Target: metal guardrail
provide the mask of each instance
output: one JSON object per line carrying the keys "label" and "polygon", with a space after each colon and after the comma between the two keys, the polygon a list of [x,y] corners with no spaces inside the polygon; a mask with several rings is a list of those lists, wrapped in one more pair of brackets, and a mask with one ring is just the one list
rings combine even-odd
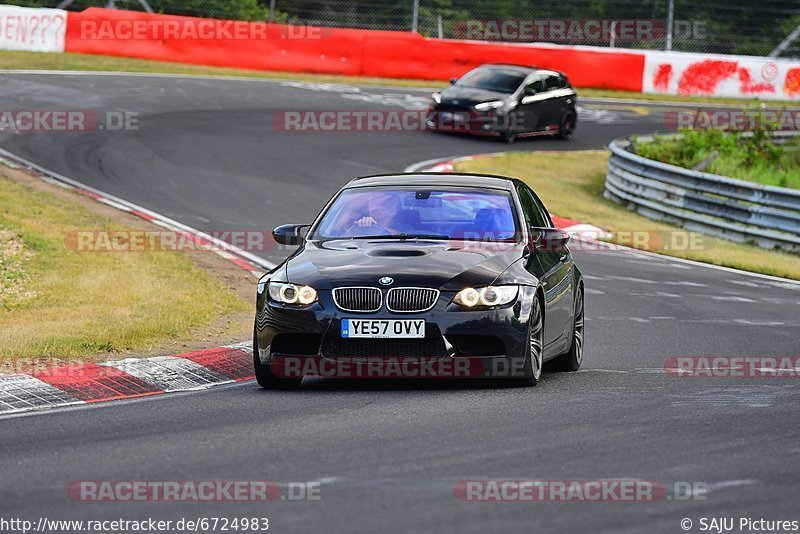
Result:
{"label": "metal guardrail", "polygon": [[[632,138],[622,137],[611,142],[604,197],[632,208],[645,217],[676,224],[688,230],[741,242],[752,243],[767,249],[777,248],[796,253],[800,252],[800,190],[769,186],[684,168],[651,160],[637,155],[631,152]],[[782,143],[800,132],[779,132],[774,134],[776,143]],[[652,141],[652,136],[637,136],[636,142]]]}

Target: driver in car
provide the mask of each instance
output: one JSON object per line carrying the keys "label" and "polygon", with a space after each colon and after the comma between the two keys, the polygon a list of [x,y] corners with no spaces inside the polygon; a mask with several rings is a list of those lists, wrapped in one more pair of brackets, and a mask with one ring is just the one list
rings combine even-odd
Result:
{"label": "driver in car", "polygon": [[368,214],[354,221],[354,226],[358,228],[371,228],[389,235],[408,231],[409,229],[413,230],[408,224],[404,224],[398,220],[402,210],[402,204],[400,198],[395,195],[376,195],[369,200],[368,209]]}

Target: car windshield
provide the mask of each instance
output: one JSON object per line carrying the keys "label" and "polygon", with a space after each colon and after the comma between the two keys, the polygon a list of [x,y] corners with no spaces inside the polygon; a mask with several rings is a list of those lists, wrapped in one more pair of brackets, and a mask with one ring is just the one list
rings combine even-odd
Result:
{"label": "car windshield", "polygon": [[402,239],[463,239],[468,240],[509,241],[518,234],[510,195],[507,191],[475,188],[428,188],[418,189],[399,187],[367,187],[344,190],[336,199],[319,222],[312,238],[319,239],[397,238]]}
{"label": "car windshield", "polygon": [[470,71],[456,82],[455,86],[473,87],[508,94],[515,92],[525,78],[525,74],[515,70],[498,68],[481,68]]}

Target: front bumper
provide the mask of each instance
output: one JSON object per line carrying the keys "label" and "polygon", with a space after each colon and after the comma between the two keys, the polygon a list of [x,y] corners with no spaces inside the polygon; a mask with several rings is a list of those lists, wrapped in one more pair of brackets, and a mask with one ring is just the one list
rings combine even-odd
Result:
{"label": "front bumper", "polygon": [[426,126],[429,130],[441,132],[466,133],[487,135],[498,134],[510,130],[510,125],[506,116],[499,114],[495,111],[489,112],[479,112],[471,108],[432,108],[428,111]]}
{"label": "front bumper", "polygon": [[[289,359],[294,360],[309,358],[331,362],[368,360],[403,361],[458,363],[462,371],[467,365],[470,376],[497,376],[499,370],[504,373],[519,368],[524,359],[527,340],[527,326],[535,288],[522,285],[516,301],[509,306],[485,310],[462,310],[450,304],[455,292],[442,292],[433,309],[422,313],[394,313],[386,310],[370,313],[356,313],[340,311],[335,305],[330,291],[319,291],[317,302],[304,309],[282,305],[261,296],[258,300],[259,311],[256,315],[256,333],[261,364],[282,365]],[[426,338],[422,340],[362,340],[340,338],[341,319],[424,319],[426,323]]]}

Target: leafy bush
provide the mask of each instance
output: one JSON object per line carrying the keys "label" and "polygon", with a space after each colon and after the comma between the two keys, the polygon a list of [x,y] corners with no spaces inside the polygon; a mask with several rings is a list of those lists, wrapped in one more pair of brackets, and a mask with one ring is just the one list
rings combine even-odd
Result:
{"label": "leafy bush", "polygon": [[800,138],[795,138],[783,145],[776,145],[773,141],[769,128],[758,128],[750,135],[743,135],[738,132],[726,132],[718,130],[705,130],[683,129],[681,138],[656,135],[650,142],[634,142],[635,153],[646,158],[686,168],[694,168],[702,162],[706,163],[702,171],[782,187],[800,188]]}

